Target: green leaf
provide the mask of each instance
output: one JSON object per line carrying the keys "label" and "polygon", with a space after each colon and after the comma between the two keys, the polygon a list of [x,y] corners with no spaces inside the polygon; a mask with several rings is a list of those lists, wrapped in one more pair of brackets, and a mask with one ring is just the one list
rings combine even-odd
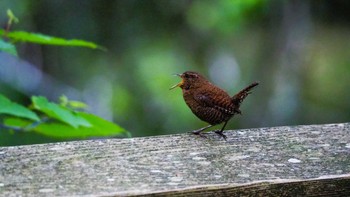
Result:
{"label": "green leaf", "polygon": [[66,107],[73,109],[86,109],[88,106],[84,102],[72,100],[68,100],[68,98],[64,95],[63,95],[59,98],[60,102],[59,102],[61,106]]}
{"label": "green leaf", "polygon": [[123,132],[116,132],[104,130],[102,130],[94,126],[92,127],[84,127],[74,128],[64,124],[60,123],[44,123],[33,129],[34,131],[44,135],[60,138],[71,138],[69,139],[76,138],[96,137],[109,136],[115,136],[123,134],[126,134]]}
{"label": "green leaf", "polygon": [[30,129],[27,129],[29,125],[30,126],[35,122],[31,121],[16,117],[6,117],[5,119],[4,117],[3,124],[8,127],[10,127],[7,129],[12,130],[10,129],[15,129],[19,131],[30,131]]}
{"label": "green leaf", "polygon": [[33,129],[36,132],[45,135],[53,137],[62,138],[81,138],[101,136],[99,133],[95,132],[94,131],[91,127],[84,127],[76,128],[68,126],[68,125],[57,122],[53,123],[46,123],[38,125],[37,127]]}
{"label": "green leaf", "polygon": [[9,118],[5,118],[4,120],[4,124],[7,126],[22,127],[29,126],[27,125],[32,124],[32,122],[30,122],[30,121],[18,118],[14,118],[13,117]]}
{"label": "green leaf", "polygon": [[18,56],[17,51],[14,45],[10,43],[5,42],[4,40],[0,39],[0,51],[3,51],[12,55],[17,56]]}
{"label": "green leaf", "polygon": [[75,109],[86,109],[88,107],[87,104],[84,103],[79,101],[70,100],[68,103],[68,106]]}
{"label": "green leaf", "polygon": [[67,107],[68,101],[69,101],[67,96],[63,95],[59,97],[59,103],[60,105],[65,107],[66,105]]}
{"label": "green leaf", "polygon": [[90,127],[92,126],[84,117],[77,115],[73,112],[59,105],[48,101],[45,97],[39,96],[33,96],[32,99],[34,109],[38,110],[44,113],[49,117],[54,118],[63,122],[75,128],[80,127],[78,126]]}
{"label": "green leaf", "polygon": [[12,23],[13,22],[18,23],[19,21],[19,19],[13,14],[12,10],[8,9],[7,11],[7,15],[9,18],[9,22],[8,22],[10,26]]}
{"label": "green leaf", "polygon": [[39,121],[40,119],[35,113],[24,107],[16,103],[12,102],[7,98],[4,96],[0,94],[0,114],[6,114],[20,117],[30,119],[35,121]]}
{"label": "green leaf", "polygon": [[93,125],[93,129],[95,129],[95,130],[103,135],[119,134],[124,133],[128,133],[125,129],[114,123],[106,120],[100,117],[89,113],[82,112],[78,112],[76,113],[83,117],[87,120]]}
{"label": "green leaf", "polygon": [[[81,115],[88,119],[92,122],[92,127],[83,127],[75,128],[63,123],[59,122],[47,122],[39,124],[38,126],[31,129],[31,131],[48,136],[52,137],[61,138],[71,139],[76,138],[99,137],[106,136],[125,136],[130,137],[130,133],[126,131],[122,128],[112,123],[94,115],[81,112],[80,116]],[[32,122],[23,119],[15,118],[7,118],[3,121],[6,126],[19,127],[26,127],[32,124]]]}
{"label": "green leaf", "polygon": [[[88,42],[83,40],[79,40],[75,39],[69,40],[61,38],[55,37],[50,36],[38,33],[31,33],[23,31],[11,31],[13,32],[8,32],[6,35],[7,37],[14,41],[24,42],[28,42],[32,43],[49,45],[70,46],[81,47],[85,47],[94,49],[98,49],[105,50],[103,47],[96,44],[92,42]],[[4,35],[4,30],[0,30],[0,35]]]}

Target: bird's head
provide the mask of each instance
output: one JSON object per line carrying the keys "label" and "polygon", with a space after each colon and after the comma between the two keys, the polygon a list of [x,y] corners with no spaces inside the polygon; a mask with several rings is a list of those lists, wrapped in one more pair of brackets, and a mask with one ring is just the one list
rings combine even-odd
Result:
{"label": "bird's head", "polygon": [[199,87],[205,83],[209,82],[203,77],[203,76],[196,72],[191,71],[187,71],[181,74],[177,74],[175,75],[181,77],[182,80],[177,84],[171,87],[170,90],[175,88],[177,87],[181,87],[179,88],[187,90],[191,88],[192,89]]}

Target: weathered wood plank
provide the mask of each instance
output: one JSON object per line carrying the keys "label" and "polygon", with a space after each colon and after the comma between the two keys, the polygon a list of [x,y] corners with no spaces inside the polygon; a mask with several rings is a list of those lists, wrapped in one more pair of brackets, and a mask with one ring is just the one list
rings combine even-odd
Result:
{"label": "weathered wood plank", "polygon": [[195,188],[188,188],[180,190],[165,192],[164,191],[156,193],[137,195],[138,196],[173,196],[177,197],[182,196],[200,197],[213,196],[260,196],[264,197],[269,196],[317,196],[323,196],[327,197],[336,196],[350,196],[350,178],[347,174],[342,176],[337,176],[323,177],[318,179],[298,180],[277,180],[263,181],[256,183],[238,184],[231,184],[217,185]]}
{"label": "weathered wood plank", "polygon": [[209,196],[252,195],[266,196],[271,195],[329,196],[350,195],[350,123],[315,125],[237,130],[227,132],[228,139],[227,143],[214,134],[209,134],[207,139],[187,134],[126,139],[93,140],[0,148],[0,196],[68,196],[141,195]]}

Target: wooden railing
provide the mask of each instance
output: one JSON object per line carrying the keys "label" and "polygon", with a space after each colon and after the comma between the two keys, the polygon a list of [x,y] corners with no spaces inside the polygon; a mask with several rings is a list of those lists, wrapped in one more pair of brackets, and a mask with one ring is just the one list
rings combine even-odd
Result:
{"label": "wooden railing", "polygon": [[0,148],[0,196],[162,196],[166,195],[171,196],[350,196],[350,124],[346,123],[336,124],[275,127],[225,131],[229,140],[225,141],[216,134],[207,134],[207,139],[185,133],[184,134],[126,139],[109,139],[80,141]]}

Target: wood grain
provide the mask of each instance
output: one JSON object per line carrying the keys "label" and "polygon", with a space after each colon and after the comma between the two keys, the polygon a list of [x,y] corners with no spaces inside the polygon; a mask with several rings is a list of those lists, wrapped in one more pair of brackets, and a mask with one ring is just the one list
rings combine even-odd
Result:
{"label": "wood grain", "polygon": [[350,195],[350,123],[345,123],[336,124],[275,127],[225,131],[228,137],[227,142],[215,134],[209,134],[207,139],[185,133],[176,135],[123,139],[111,139],[91,140],[0,148],[0,196],[130,196],[134,195],[147,196],[230,196],[234,195],[243,196],[329,196]]}

